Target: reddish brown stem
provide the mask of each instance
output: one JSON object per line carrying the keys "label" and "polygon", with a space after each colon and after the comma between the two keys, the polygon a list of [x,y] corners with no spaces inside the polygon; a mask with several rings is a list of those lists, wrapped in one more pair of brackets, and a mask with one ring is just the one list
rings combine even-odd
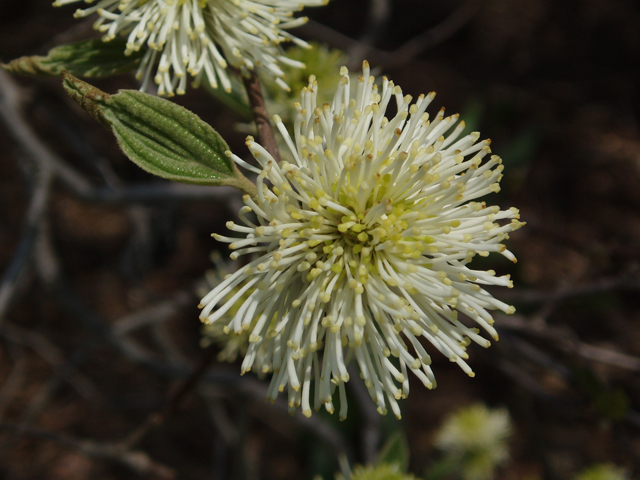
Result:
{"label": "reddish brown stem", "polygon": [[243,76],[243,81],[249,100],[251,108],[257,128],[258,138],[258,142],[269,152],[276,162],[280,162],[281,160],[273,130],[270,122],[263,95],[260,80],[255,72],[251,71],[248,77]]}

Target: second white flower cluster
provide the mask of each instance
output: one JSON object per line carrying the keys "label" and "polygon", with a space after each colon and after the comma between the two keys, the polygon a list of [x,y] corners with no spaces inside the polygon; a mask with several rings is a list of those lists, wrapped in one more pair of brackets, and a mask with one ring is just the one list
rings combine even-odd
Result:
{"label": "second white flower cluster", "polygon": [[[307,43],[285,31],[306,23],[306,17],[294,18],[293,14],[307,6],[325,5],[329,0],[99,0],[94,6],[76,11],[75,17],[85,17],[97,12],[99,16],[93,27],[104,33],[103,40],[109,41],[120,35],[127,35],[126,53],[147,49],[139,68],[137,76],[142,83],[141,90],[146,90],[151,79],[158,85],[158,94],[169,96],[186,93],[187,74],[192,75],[196,86],[205,80],[213,89],[219,86],[228,91],[232,90],[227,70],[228,66],[241,70],[257,70],[273,78],[283,88],[288,90],[280,64],[288,64],[302,69],[305,65],[286,58],[280,46],[281,42],[291,41],[306,48]],[[54,7],[75,3],[81,0],[55,0]]]}

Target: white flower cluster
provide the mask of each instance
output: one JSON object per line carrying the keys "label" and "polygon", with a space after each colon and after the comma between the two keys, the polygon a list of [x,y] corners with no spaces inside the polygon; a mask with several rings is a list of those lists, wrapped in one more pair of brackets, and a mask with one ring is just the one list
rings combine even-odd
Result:
{"label": "white flower cluster", "polygon": [[[464,121],[455,126],[458,115],[445,117],[443,109],[431,120],[425,110],[436,94],[422,95],[415,101],[385,77],[380,91],[365,61],[362,74],[353,92],[345,66],[332,104],[316,105],[317,82],[313,76],[302,92],[291,136],[277,116],[273,118],[288,147],[288,160],[278,164],[267,151],[249,136],[246,144],[263,169],[253,168],[228,151],[236,162],[258,174],[256,198],[245,197],[240,216],[244,225],[227,222],[228,229],[246,236],[238,239],[214,234],[215,239],[229,243],[233,258],[252,253],[256,258],[231,275],[201,300],[201,319],[208,324],[219,321],[240,299],[244,300],[226,330],[238,333],[250,330],[250,344],[242,366],[243,374],[253,368],[273,374],[267,398],[273,401],[286,388],[291,410],[301,405],[304,416],[323,405],[332,413],[334,390],[339,389],[341,419],[347,416],[345,385],[349,380],[347,365],[354,357],[370,394],[383,415],[389,405],[396,416],[401,417],[397,400],[409,394],[409,369],[429,388],[437,386],[423,339],[473,377],[465,350],[472,340],[485,348],[491,344],[457,315],[462,313],[497,340],[489,310],[498,309],[511,314],[514,308],[492,297],[482,285],[513,286],[508,276],[497,277],[494,271],[473,270],[469,265],[474,256],[498,252],[514,262],[515,258],[501,242],[522,225],[516,208],[505,210],[473,200],[498,190],[503,168],[499,157],[490,155],[489,140],[480,141],[478,132],[462,136]],[[398,112],[390,120],[384,115],[392,102]]]}
{"label": "white flower cluster", "polygon": [[[142,90],[146,89],[152,73],[160,95],[184,94],[187,83],[187,73],[194,77],[196,86],[205,78],[214,89],[220,84],[227,91],[231,91],[231,84],[226,70],[229,64],[236,69],[258,70],[275,78],[281,87],[287,89],[279,63],[305,68],[303,64],[287,59],[279,46],[282,42],[291,41],[303,47],[308,44],[285,31],[306,23],[306,17],[294,18],[293,13],[307,6],[325,5],[329,0],[98,0],[96,5],[76,11],[75,17],[84,17],[96,12],[100,17],[93,26],[104,34],[103,40],[110,41],[120,34],[128,35],[126,54],[148,47],[139,67],[138,79],[142,81]],[[81,0],[55,0],[54,7],[76,2]],[[96,0],[84,0],[91,4]]]}

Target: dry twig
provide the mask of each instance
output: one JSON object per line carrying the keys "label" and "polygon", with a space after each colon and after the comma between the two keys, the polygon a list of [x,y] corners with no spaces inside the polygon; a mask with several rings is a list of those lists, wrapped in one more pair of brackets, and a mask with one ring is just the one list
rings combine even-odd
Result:
{"label": "dry twig", "polygon": [[363,36],[346,52],[349,58],[348,69],[358,69],[367,55],[370,47],[375,45],[377,37],[379,37],[388,21],[390,16],[390,12],[391,8],[389,0],[371,0]]}
{"label": "dry twig", "polygon": [[137,444],[153,429],[160,425],[177,410],[185,396],[193,390],[204,376],[211,363],[216,358],[217,350],[213,346],[209,346],[205,351],[197,366],[185,381],[170,395],[165,407],[159,412],[154,412],[150,414],[144,422],[122,441],[122,444],[129,448]]}
{"label": "dry twig", "polygon": [[25,353],[21,349],[15,348],[9,348],[9,353],[12,354],[14,349],[17,353],[11,355],[17,357],[14,362],[13,368],[0,387],[0,418],[2,418],[5,411],[15,394],[26,380],[27,361]]}
{"label": "dry twig", "polygon": [[71,385],[85,398],[96,398],[98,395],[95,387],[91,381],[73,367],[65,368],[66,363],[63,353],[43,335],[37,332],[33,332],[9,323],[5,323],[0,328],[0,335],[10,341],[21,346],[30,348],[51,365],[55,369],[64,369],[64,379]]}
{"label": "dry twig", "polygon": [[530,321],[521,316],[515,315],[508,316],[502,314],[497,318],[496,325],[499,329],[506,329],[520,332],[550,341],[563,351],[569,354],[577,355],[590,360],[634,371],[640,371],[640,358],[587,344],[581,341],[573,331],[566,326],[558,327],[549,325],[543,321]]}
{"label": "dry twig", "polygon": [[300,29],[308,36],[315,39],[346,51],[356,51],[362,58],[367,57],[377,65],[389,68],[404,65],[428,49],[450,38],[468,23],[481,8],[481,0],[468,0],[440,24],[411,39],[394,51],[385,51],[362,45],[361,41],[355,40],[328,27],[312,20]]}
{"label": "dry twig", "polygon": [[638,265],[632,265],[632,267],[616,276],[602,278],[592,282],[583,285],[565,286],[553,291],[549,291],[518,289],[502,292],[501,297],[506,301],[511,302],[530,303],[534,304],[539,303],[555,303],[577,297],[586,296],[616,290],[640,290],[640,279],[638,276]]}
{"label": "dry twig", "polygon": [[101,443],[90,440],[79,439],[66,435],[27,426],[6,422],[0,422],[0,429],[56,442],[75,449],[92,458],[105,459],[116,462],[142,475],[161,480],[171,480],[177,478],[176,471],[154,460],[145,452],[127,449],[118,444]]}

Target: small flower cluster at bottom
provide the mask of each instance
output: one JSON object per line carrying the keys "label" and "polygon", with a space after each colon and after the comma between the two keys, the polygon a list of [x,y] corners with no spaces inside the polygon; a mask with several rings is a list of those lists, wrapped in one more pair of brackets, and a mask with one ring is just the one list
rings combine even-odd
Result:
{"label": "small flower cluster at bottom", "polygon": [[[313,75],[301,94],[291,135],[277,116],[273,118],[288,147],[280,164],[250,136],[245,143],[262,168],[254,168],[229,151],[231,159],[257,174],[257,197],[245,196],[240,216],[242,225],[228,221],[227,228],[245,237],[235,238],[214,234],[215,239],[229,244],[232,259],[248,254],[252,260],[222,282],[201,300],[201,320],[206,323],[220,322],[232,307],[238,312],[226,326],[227,332],[251,332],[241,373],[256,369],[273,373],[267,399],[274,401],[279,392],[287,391],[290,409],[301,407],[305,416],[324,405],[329,412],[334,412],[333,396],[338,389],[341,419],[347,416],[346,384],[350,379],[346,365],[353,359],[381,415],[389,408],[400,418],[398,400],[409,395],[409,370],[429,389],[437,385],[424,341],[473,376],[465,349],[472,341],[486,348],[490,345],[477,328],[468,326],[469,319],[497,341],[490,309],[512,314],[514,308],[492,297],[482,285],[513,286],[509,277],[469,267],[473,258],[496,252],[515,262],[515,257],[501,242],[522,225],[516,208],[504,210],[474,200],[498,190],[503,168],[499,157],[490,155],[489,140],[480,141],[478,132],[462,135],[465,124],[441,111],[431,119],[426,110],[436,94],[420,95],[415,101],[385,77],[379,89],[366,61],[361,76],[352,90],[346,67],[331,104],[316,105],[317,83]],[[384,116],[392,102],[397,113],[391,118]]]}

